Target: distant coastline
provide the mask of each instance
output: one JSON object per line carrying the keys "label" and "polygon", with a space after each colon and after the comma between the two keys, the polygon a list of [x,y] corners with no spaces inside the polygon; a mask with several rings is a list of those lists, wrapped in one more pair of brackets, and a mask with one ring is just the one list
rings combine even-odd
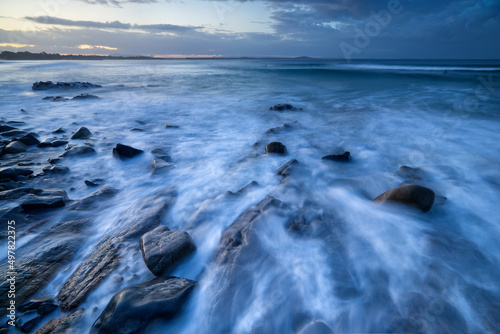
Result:
{"label": "distant coastline", "polygon": [[[0,53],[0,60],[107,60],[154,60],[161,59],[165,60],[170,59],[278,59],[281,57],[188,57],[162,57],[140,56],[124,56],[102,55],[78,55],[68,54],[70,55],[54,53],[52,54],[43,52],[41,53],[32,53],[27,51],[19,52],[4,51]],[[285,59],[313,59],[315,58],[304,56],[292,57]]]}

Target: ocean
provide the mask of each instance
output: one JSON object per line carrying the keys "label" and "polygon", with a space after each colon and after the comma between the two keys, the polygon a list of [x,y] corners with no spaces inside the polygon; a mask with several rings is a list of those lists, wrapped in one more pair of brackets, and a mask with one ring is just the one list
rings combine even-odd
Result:
{"label": "ocean", "polygon": [[[199,283],[175,319],[153,319],[145,333],[299,333],[309,322],[321,321],[336,333],[412,332],[417,333],[498,333],[500,329],[500,153],[500,61],[418,60],[360,60],[349,63],[339,60],[305,59],[175,59],[167,60],[47,61],[0,61],[0,115],[3,122],[20,121],[19,129],[46,137],[68,138],[80,125],[89,128],[96,155],[66,159],[63,163],[71,172],[60,175],[42,175],[31,180],[27,187],[64,189],[72,200],[82,199],[98,189],[88,187],[83,180],[97,178],[120,192],[83,216],[92,220],[89,233],[75,255],[34,296],[55,295],[106,232],[113,228],[118,217],[135,202],[168,187],[174,187],[178,197],[161,222],[173,231],[188,231],[198,251],[168,274],[194,280]],[[150,280],[155,276],[148,270],[135,241],[113,273],[88,294],[81,306],[85,309],[80,332],[87,332],[115,293],[129,285]],[[284,210],[263,215],[243,242],[247,252],[232,265],[213,261],[223,233],[239,216],[268,196],[280,200]],[[374,203],[373,198],[406,182],[432,188],[437,198],[427,214],[408,206]],[[73,216],[63,208],[43,214],[47,221],[40,228],[17,236],[17,254],[46,229]],[[56,82],[88,82],[103,86],[95,89],[32,91],[34,81]],[[35,175],[48,165],[47,159],[64,152],[64,146],[42,149],[32,146],[27,152],[36,152]],[[152,175],[151,165],[155,148],[162,148],[171,158],[172,168]],[[127,161],[114,158],[111,148],[119,142],[140,149],[145,153]],[[98,95],[99,99],[58,101],[42,100],[51,94],[70,98],[83,92]],[[298,160],[297,170],[284,179],[275,172],[292,158]],[[286,145],[287,155],[265,154],[265,144],[278,141]],[[288,227],[297,220],[318,232],[312,235],[293,232]],[[348,151],[351,155],[348,163],[325,160],[321,157]],[[21,199],[0,201],[4,211],[17,207]],[[294,110],[269,110],[275,104],[292,104]],[[66,314],[58,309],[37,325]],[[3,156],[2,167],[14,164]],[[403,166],[418,168],[408,175]],[[67,133],[50,133],[61,126]],[[8,252],[1,252],[0,259],[5,263]],[[7,239],[1,239],[2,249],[6,249]],[[165,122],[179,126],[165,128]]]}

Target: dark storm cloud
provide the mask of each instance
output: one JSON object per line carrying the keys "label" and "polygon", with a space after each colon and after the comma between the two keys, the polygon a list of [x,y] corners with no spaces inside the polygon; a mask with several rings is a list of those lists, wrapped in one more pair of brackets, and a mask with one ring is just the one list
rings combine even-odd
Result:
{"label": "dark storm cloud", "polygon": [[183,26],[167,24],[159,24],[143,25],[124,23],[119,21],[107,22],[85,21],[79,21],[71,20],[48,16],[39,16],[37,17],[25,17],[25,19],[39,23],[44,24],[57,25],[88,28],[107,29],[116,29],[129,30],[133,29],[138,30],[172,32],[183,32],[199,29],[202,27]]}

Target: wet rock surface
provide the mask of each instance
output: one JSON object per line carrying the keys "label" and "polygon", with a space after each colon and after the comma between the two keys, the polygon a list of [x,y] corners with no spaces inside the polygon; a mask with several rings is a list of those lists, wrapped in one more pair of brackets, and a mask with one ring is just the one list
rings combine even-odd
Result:
{"label": "wet rock surface", "polygon": [[43,81],[39,81],[32,84],[32,90],[37,91],[41,91],[53,89],[82,89],[95,88],[99,88],[102,86],[86,82],[61,82],[53,83],[52,81],[48,81],[44,82]]}
{"label": "wet rock surface", "polygon": [[88,128],[84,127],[81,127],[78,129],[72,134],[71,139],[84,139],[90,137],[92,134]]}
{"label": "wet rock surface", "polygon": [[114,148],[113,149],[113,155],[118,158],[123,159],[133,158],[134,157],[144,152],[144,151],[134,148],[133,147],[121,144],[116,144]]}
{"label": "wet rock surface", "polygon": [[172,271],[179,263],[193,253],[197,249],[191,237],[187,232],[170,231],[166,226],[162,225],[143,235],[140,239],[140,247],[143,258],[147,266],[154,275],[159,276]]}
{"label": "wet rock surface", "polygon": [[69,157],[73,157],[86,156],[91,155],[96,153],[95,149],[89,146],[85,145],[78,145],[70,148],[60,155],[59,157],[64,158]]}
{"label": "wet rock surface", "polygon": [[279,154],[286,154],[287,150],[286,151],[286,146],[279,142],[274,142],[267,144],[265,148],[265,153],[268,154],[274,153]]}
{"label": "wet rock surface", "polygon": [[417,208],[424,212],[428,212],[431,208],[434,202],[435,198],[435,193],[431,189],[417,185],[407,185],[397,188],[391,189],[374,199],[375,202],[385,202],[387,201],[400,203],[412,206]]}
{"label": "wet rock surface", "polygon": [[63,317],[56,319],[52,320],[37,330],[34,334],[78,334],[82,333],[82,328],[77,326],[78,322],[82,317],[84,313],[84,309],[78,309],[73,312]]}
{"label": "wet rock surface", "polygon": [[341,162],[346,162],[350,161],[351,158],[349,157],[351,156],[350,152],[346,151],[346,152],[336,155],[330,155],[324,156],[323,155],[322,160],[327,160]]}
{"label": "wet rock surface", "polygon": [[182,278],[172,277],[164,277],[127,287],[115,294],[99,317],[95,322],[90,331],[93,334],[105,334],[120,333],[125,334],[140,333],[144,333],[147,326],[150,321],[155,318],[169,319],[175,316],[179,311],[198,282]]}
{"label": "wet rock surface", "polygon": [[97,287],[107,276],[111,274],[121,261],[122,252],[125,250],[125,245],[133,241],[138,242],[138,238],[145,233],[153,229],[159,225],[167,210],[172,204],[176,196],[174,190],[168,189],[153,196],[140,200],[122,214],[115,224],[113,229],[109,231],[98,241],[94,250],[81,263],[75,271],[62,287],[58,295],[59,304],[62,310],[66,310],[78,307],[85,299],[90,291]]}

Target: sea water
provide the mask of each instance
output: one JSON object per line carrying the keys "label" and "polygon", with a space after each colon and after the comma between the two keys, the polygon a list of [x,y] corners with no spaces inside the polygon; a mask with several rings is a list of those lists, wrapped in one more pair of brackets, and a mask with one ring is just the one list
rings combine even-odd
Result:
{"label": "sea water", "polygon": [[[147,328],[149,333],[216,333],[222,328],[230,328],[232,333],[295,333],[308,321],[321,320],[338,333],[386,332],[397,329],[403,318],[407,331],[437,333],[500,332],[500,201],[500,61],[346,61],[311,59],[214,59],[210,60],[0,61],[0,115],[4,121],[25,121],[20,128],[38,133],[41,139],[54,136],[51,131],[63,126],[70,133],[83,125],[91,130],[97,155],[64,161],[71,171],[68,175],[33,179],[30,187],[66,189],[71,199],[83,198],[93,192],[83,181],[94,177],[121,191],[98,212],[89,213],[94,230],[73,261],[36,295],[57,294],[62,285],[118,217],[134,202],[170,185],[176,188],[179,197],[162,222],[172,230],[189,231],[197,246],[196,254],[170,274],[200,281],[180,315],[172,321],[156,320]],[[216,275],[219,269],[212,260],[223,232],[238,216],[270,194],[295,211],[307,212],[305,216],[322,218],[338,228],[337,238],[326,249],[324,240],[297,237],[285,230],[287,217],[269,217],[255,229],[263,259],[250,261],[246,269],[251,290],[242,298],[237,295],[228,297],[235,306],[230,315],[213,314],[213,306],[224,290]],[[427,176],[417,182],[433,189],[438,197],[432,209],[427,214],[405,207],[373,204],[372,199],[408,180],[397,173],[401,166],[421,167]],[[116,271],[125,279],[118,286],[107,279],[89,295],[85,303],[85,330],[89,329],[114,293],[128,285],[153,278],[138,253],[128,255]],[[98,83],[102,88],[85,91],[31,91],[33,81],[50,81]],[[153,148],[162,148],[169,154],[175,167],[158,175],[150,175]],[[117,142],[145,150],[144,154],[127,162],[112,157],[111,149]],[[298,160],[302,170],[282,183],[275,170],[293,158]],[[41,99],[48,94],[69,97],[85,92],[100,96],[95,100],[54,102]],[[275,140],[287,145],[287,156],[264,155],[264,145]],[[345,164],[322,160],[322,156],[350,151],[352,160]],[[235,192],[253,180],[258,184],[230,201],[220,197],[229,190]],[[268,108],[279,103],[289,103],[302,110],[272,111]],[[270,134],[267,130],[286,123],[293,126]],[[47,149],[47,157],[59,155],[64,149]],[[51,225],[64,218],[56,211],[51,217]],[[17,240],[20,246],[34,236],[27,235]],[[179,128],[164,128],[165,123],[178,124]]]}

